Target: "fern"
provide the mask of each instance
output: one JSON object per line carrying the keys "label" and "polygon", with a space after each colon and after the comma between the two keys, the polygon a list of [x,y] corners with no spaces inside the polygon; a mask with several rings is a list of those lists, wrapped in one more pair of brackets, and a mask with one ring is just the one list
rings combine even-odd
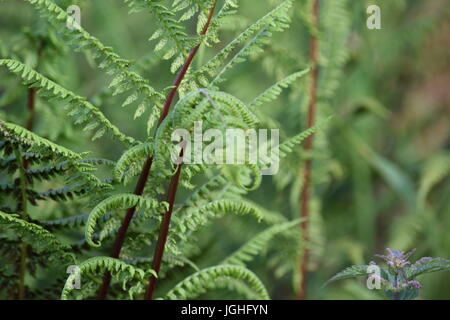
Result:
{"label": "fern", "polygon": [[298,220],[296,221],[290,222],[273,226],[265,230],[250,240],[235,252],[225,259],[221,264],[240,265],[244,265],[253,259],[253,257],[266,248],[269,242],[277,235],[288,230],[293,227],[298,225],[300,221]]}
{"label": "fern", "polygon": [[281,80],[266,90],[247,105],[251,109],[264,103],[270,102],[276,99],[281,93],[283,88],[286,88],[296,80],[302,77],[307,74],[311,70],[307,69],[306,70],[297,72],[292,74]]}
{"label": "fern", "polygon": [[99,219],[111,210],[126,209],[133,207],[143,208],[144,210],[158,209],[160,210],[165,208],[165,205],[160,205],[156,200],[146,199],[145,197],[139,196],[132,194],[119,194],[110,197],[104,200],[100,203],[92,210],[86,223],[85,236],[87,243],[92,246],[97,247],[101,244],[93,242],[92,237],[97,223]]}
{"label": "fern", "polygon": [[116,164],[113,172],[115,179],[119,181],[124,180],[125,185],[129,179],[138,173],[139,168],[140,169],[139,163],[140,164],[148,157],[152,154],[153,148],[153,143],[149,142],[145,142],[137,145],[127,150],[119,159]]}
{"label": "fern", "polygon": [[171,300],[180,299],[192,299],[205,292],[210,289],[214,289],[216,286],[216,280],[224,278],[230,278],[242,281],[246,281],[254,292],[258,295],[258,298],[264,300],[269,298],[268,294],[264,286],[258,278],[249,270],[240,266],[224,265],[219,265],[219,266],[207,268],[196,273],[187,278],[178,284],[166,294],[166,298]]}
{"label": "fern", "polygon": [[64,261],[69,262],[73,262],[74,257],[69,253],[70,247],[61,243],[54,235],[40,226],[21,219],[14,215],[5,213],[0,211],[0,224],[15,231],[17,235],[24,238],[27,243],[32,245],[39,253],[46,252],[52,261],[60,263]]}
{"label": "fern", "polygon": [[263,219],[263,214],[259,208],[247,202],[232,200],[217,200],[208,203],[197,208],[189,210],[184,214],[178,223],[176,229],[175,234],[185,236],[187,228],[195,232],[200,227],[204,225],[213,217],[220,217],[228,213],[233,213],[243,215],[252,215],[259,220]]}
{"label": "fern", "polygon": [[5,66],[12,72],[21,76],[24,81],[38,87],[50,98],[58,98],[67,102],[67,107],[69,110],[69,114],[76,117],[75,123],[85,125],[84,130],[97,130],[94,134],[93,138],[94,140],[101,137],[105,132],[107,130],[111,132],[113,136],[123,143],[130,144],[134,143],[134,139],[125,135],[105,117],[101,111],[81,97],[62,87],[30,68],[18,61],[7,59],[0,59],[0,66]]}
{"label": "fern", "polygon": [[[172,280],[185,278],[163,297],[170,299],[192,299],[212,289],[229,289],[247,298],[269,299],[269,294],[257,276],[243,265],[267,248],[277,235],[292,235],[291,229],[300,221],[289,221],[283,214],[247,199],[247,193],[264,185],[260,170],[264,163],[237,165],[176,164],[171,161],[173,151],[172,134],[178,127],[193,131],[200,120],[206,129],[260,129],[265,115],[255,108],[280,96],[283,89],[295,84],[308,70],[293,73],[271,86],[249,104],[229,90],[224,82],[232,69],[255,56],[261,56],[275,34],[290,27],[293,0],[282,1],[254,22],[242,17],[237,0],[178,0],[172,1],[124,0],[130,12],[150,13],[156,28],[144,37],[155,42],[154,51],[135,62],[115,52],[134,53],[132,48],[123,48],[120,37],[113,40],[118,51],[106,45],[81,26],[71,29],[66,26],[67,20],[74,22],[64,9],[65,1],[25,0],[39,16],[31,31],[15,32],[21,37],[5,52],[0,45],[1,65],[10,70],[4,83],[9,96],[0,98],[0,116],[9,120],[0,120],[0,169],[4,175],[0,184],[0,223],[8,230],[1,235],[1,265],[0,296],[27,298],[58,297],[57,288],[62,288],[61,299],[107,298],[108,294],[117,299],[135,298],[144,293],[147,300],[173,285]],[[209,256],[202,253],[211,241],[205,225],[227,229],[215,220],[227,215],[230,226],[247,226],[248,230],[241,233],[251,239],[228,258],[224,255],[222,264],[201,270],[198,266],[210,265]],[[284,157],[317,130],[317,125],[281,144],[280,155]],[[108,78],[82,77],[87,69],[73,64],[79,60],[69,49],[83,53],[88,65],[103,70]],[[221,245],[242,240],[231,235],[239,229],[233,228],[222,234]],[[156,82],[164,78],[161,67],[177,74],[171,85]],[[132,123],[114,106],[136,107]],[[245,29],[227,44],[222,45],[222,39],[228,39],[230,30],[237,30],[241,25]],[[119,34],[124,24],[108,26],[103,34]],[[44,281],[45,287],[37,287],[41,275],[54,274],[54,281]],[[66,262],[77,266],[64,283]],[[108,135],[121,143],[121,150],[109,144]],[[145,112],[149,112],[146,129],[139,119]],[[245,221],[253,218],[262,223],[254,228]],[[73,285],[79,275],[83,286],[75,291]],[[86,141],[82,131],[92,132],[92,141]],[[61,118],[66,115],[73,118],[74,127]],[[20,107],[12,113],[3,112],[13,105]],[[133,181],[136,185],[132,194],[126,190]],[[20,110],[26,94],[27,110]],[[241,19],[242,24],[230,26],[230,22]],[[90,97],[86,98],[74,92],[88,92]],[[92,155],[78,151],[83,145]],[[157,279],[164,282],[165,287],[156,286]],[[124,130],[134,132],[138,137],[129,136]],[[27,87],[20,91],[19,80]],[[157,83],[152,87],[146,77]],[[113,16],[121,11],[111,10]],[[191,25],[197,26],[190,34]]]}
{"label": "fern", "polygon": [[34,149],[39,148],[46,149],[50,152],[63,156],[69,159],[81,159],[80,155],[73,152],[48,140],[37,135],[17,125],[0,120],[0,131],[4,139],[27,146]]}
{"label": "fern", "polygon": [[[131,9],[130,12],[139,12],[147,8],[159,22],[159,27],[148,40],[155,41],[159,41],[155,47],[155,52],[163,51],[163,59],[170,60],[173,56],[178,55],[170,68],[173,73],[181,66],[190,49],[192,49],[197,43],[196,39],[189,38],[184,29],[175,18],[175,13],[164,6],[161,0],[154,1],[138,0],[125,0],[125,1]],[[180,18],[183,20],[187,19],[187,15]]]}
{"label": "fern", "polygon": [[[142,107],[146,108],[151,101],[159,107],[162,95],[149,85],[146,80],[136,73],[129,70],[131,62],[122,58],[112,50],[112,48],[104,45],[96,38],[91,35],[80,26],[73,30],[66,28],[66,22],[68,18],[67,13],[56,4],[48,0],[25,0],[37,7],[41,14],[47,17],[57,30],[64,31],[68,41],[76,45],[77,50],[90,49],[95,51],[95,57],[102,62],[98,65],[100,69],[107,69],[110,74],[114,77],[109,87],[115,87],[114,95],[130,90],[134,91],[129,97],[134,95],[142,97],[142,102],[137,110],[137,114],[142,113]],[[129,104],[131,98],[127,98],[126,102]]]}
{"label": "fern", "polygon": [[[106,270],[116,277],[119,277],[125,275],[127,276],[123,283],[124,288],[128,279],[136,279],[140,281],[144,280],[150,274],[156,275],[153,270],[150,269],[146,271],[135,267],[119,260],[107,257],[94,257],[83,262],[78,265],[79,271],[71,274],[68,278],[62,291],[61,296],[61,300],[68,300],[70,294],[73,290],[74,282],[77,277],[85,276],[91,274],[102,273]],[[129,295],[132,296],[132,288]]]}
{"label": "fern", "polygon": [[[227,58],[232,54],[237,46],[248,40],[255,34],[258,35],[234,57],[220,73],[224,73],[226,70],[231,69],[236,63],[244,61],[246,56],[265,42],[261,42],[259,39],[264,36],[271,36],[270,30],[282,31],[283,29],[287,27],[288,17],[288,11],[292,4],[291,0],[281,2],[281,4],[249,27],[231,42],[214,57],[209,61],[199,70],[194,73],[192,77],[197,81],[199,85],[205,87],[209,86],[209,82],[206,77],[209,76],[215,76],[218,81],[217,69],[225,63]],[[190,82],[190,77],[185,81]]]}
{"label": "fern", "polygon": [[423,206],[427,197],[429,193],[433,187],[444,179],[450,172],[450,159],[447,154],[441,154],[429,160],[425,167],[418,192],[418,202]]}

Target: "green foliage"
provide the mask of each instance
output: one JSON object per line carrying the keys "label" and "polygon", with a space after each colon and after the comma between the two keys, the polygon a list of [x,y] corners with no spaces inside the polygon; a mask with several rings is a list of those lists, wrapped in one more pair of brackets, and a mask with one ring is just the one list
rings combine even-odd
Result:
{"label": "green foliage", "polygon": [[66,261],[73,262],[73,257],[69,252],[71,247],[61,243],[53,234],[36,224],[28,222],[17,217],[17,215],[9,214],[0,211],[0,223],[4,228],[14,230],[16,236],[20,237],[25,243],[32,245],[36,253],[43,254],[43,253],[47,254],[51,262],[56,263],[60,263]]}
{"label": "green foliage", "polygon": [[192,299],[209,290],[216,288],[218,279],[230,278],[233,279],[247,282],[250,287],[258,297],[260,299],[264,300],[270,298],[264,286],[256,276],[252,272],[245,268],[240,266],[226,265],[218,265],[220,266],[211,267],[200,271],[192,275],[176,285],[175,287],[166,294],[167,298],[172,300],[179,299]]}
{"label": "green foliage", "polygon": [[311,70],[307,69],[305,70],[294,73],[279,81],[275,84],[266,90],[257,97],[251,102],[249,104],[250,108],[258,106],[268,102],[274,101],[281,93],[283,88],[286,88],[299,78],[300,78],[307,74]]}
{"label": "green foliage", "polygon": [[[201,246],[191,239],[201,235],[204,229],[229,216],[239,220],[249,215],[264,223],[285,222],[268,228],[219,265],[201,270],[191,275],[184,273],[185,278],[167,294],[167,298],[195,298],[210,289],[232,289],[248,298],[269,299],[268,292],[257,276],[245,267],[231,264],[245,264],[267,248],[271,239],[290,230],[298,221],[288,222],[281,216],[245,199],[244,194],[261,186],[260,165],[226,166],[184,165],[179,184],[185,188],[183,205],[178,207],[173,200],[161,201],[166,184],[172,184],[176,167],[170,160],[172,149],[171,133],[179,127],[192,132],[197,121],[203,121],[204,129],[233,127],[243,129],[258,129],[261,122],[251,107],[275,100],[283,91],[308,71],[294,73],[275,84],[248,105],[235,95],[219,87],[231,70],[251,57],[262,53],[274,33],[286,30],[290,22],[289,11],[293,4],[290,0],[282,2],[246,29],[204,64],[199,57],[197,65],[181,71],[180,98],[172,105],[167,93],[175,88],[159,83],[154,86],[167,89],[155,90],[144,77],[135,71],[148,68],[148,57],[137,63],[123,57],[79,25],[72,29],[66,26],[67,21],[76,22],[63,10],[65,3],[46,0],[25,0],[40,13],[36,23],[43,23],[37,46],[29,51],[36,57],[31,63],[26,55],[19,54],[0,59],[0,64],[20,79],[27,88],[29,97],[27,130],[16,123],[18,119],[0,122],[2,156],[0,166],[8,175],[6,181],[1,181],[2,198],[8,204],[0,216],[5,225],[19,231],[16,241],[13,234],[8,234],[8,247],[20,243],[21,251],[7,261],[11,266],[18,260],[37,269],[35,257],[26,253],[24,234],[34,239],[33,245],[45,248],[53,259],[59,260],[57,275],[64,276],[66,257],[76,257],[74,273],[70,274],[65,284],[59,279],[48,286],[62,288],[61,299],[90,299],[98,290],[96,286],[106,272],[112,276],[111,293],[116,299],[133,298],[145,291],[147,281],[153,276],[170,286],[171,274],[178,276],[179,268],[188,265],[198,268],[192,260]],[[238,1],[215,1],[179,0],[169,6],[168,1],[126,0],[130,13],[150,14],[155,20],[150,40],[156,42],[153,60],[172,60],[169,69],[173,73],[195,56],[204,54],[205,46],[212,48],[221,41],[223,27],[238,14]],[[112,153],[118,161],[85,157],[87,153],[74,152],[82,145],[97,154],[102,145],[87,141],[75,126],[67,139],[59,138],[57,143],[39,134],[42,129],[35,125],[35,118],[44,124],[47,119],[42,116],[48,109],[47,102],[58,109],[65,105],[66,115],[74,117],[74,125],[83,125],[83,131],[93,131],[92,142],[108,132],[125,147]],[[109,84],[96,92],[97,87],[89,89],[88,99],[67,88],[83,87],[58,78],[52,64],[61,56],[63,60],[72,57],[65,44],[84,54],[90,67],[96,65],[110,77]],[[174,205],[175,211],[162,261],[162,268],[156,272],[149,267],[153,260],[143,255],[161,238],[160,221]],[[117,119],[115,108],[106,108],[110,103],[124,106],[137,105],[134,117],[144,142],[124,133],[124,121]],[[19,298],[43,295],[41,288],[33,288],[25,280],[25,274],[35,272],[21,267],[15,269],[11,288],[16,286]],[[284,143],[281,149],[284,157],[318,128],[312,128]],[[124,241],[118,258],[106,257],[107,248],[118,233],[123,232]],[[150,110],[146,130],[141,131],[139,117]],[[124,230],[121,213],[125,211],[134,215]],[[123,191],[139,175],[134,194]],[[191,36],[187,31],[197,16],[197,34]],[[165,98],[168,114],[158,122]],[[81,277],[82,289],[74,288],[74,282]],[[47,45],[51,42],[60,49],[57,54]],[[20,219],[8,212],[20,212]],[[196,188],[196,184],[203,179],[206,183]],[[41,214],[48,207],[53,209],[47,214]],[[61,244],[60,237],[71,245]],[[221,6],[212,12],[210,7]],[[151,163],[146,174],[146,163]]]}
{"label": "green foliage", "polygon": [[[94,257],[81,263],[76,267],[80,268],[76,272],[72,272],[68,278],[61,294],[61,300],[67,300],[70,294],[74,289],[74,283],[78,277],[94,274],[101,274],[107,271],[114,277],[121,278],[119,277],[124,277],[123,284],[124,289],[128,281],[135,279],[141,282],[151,275],[157,276],[153,270],[149,269],[146,271],[135,267],[119,260],[108,257]],[[133,287],[129,289],[130,291],[130,298],[133,298],[133,293],[136,287]]]}
{"label": "green foliage", "polygon": [[252,260],[254,256],[256,256],[263,250],[267,248],[270,241],[277,235],[293,227],[298,226],[300,220],[296,220],[298,221],[294,221],[276,225],[269,228],[260,233],[250,240],[240,248],[224,260],[223,260],[222,264],[240,265],[244,265],[248,262]]}
{"label": "green foliage", "polygon": [[127,209],[132,207],[136,207],[140,209],[156,211],[156,213],[162,213],[166,206],[164,205],[159,205],[158,201],[152,199],[148,199],[144,197],[131,194],[117,194],[112,196],[111,196],[99,203],[91,212],[86,223],[85,236],[87,243],[92,246],[96,247],[100,246],[100,243],[96,243],[92,241],[92,236],[95,230],[96,225],[99,219],[103,216],[110,211],[114,210]]}
{"label": "green foliage", "polygon": [[[307,299],[411,299],[419,297],[417,277],[426,289],[420,291],[420,299],[440,299],[448,297],[448,273],[421,274],[448,269],[448,261],[442,258],[422,259],[397,273],[388,267],[381,273],[384,292],[368,289],[355,281],[334,280],[368,276],[366,262],[378,247],[417,248],[420,256],[447,256],[449,251],[450,199],[448,144],[448,52],[444,50],[448,32],[448,5],[446,1],[397,1],[378,3],[382,10],[382,30],[369,30],[366,25],[366,1],[320,0],[318,26],[313,26],[312,1],[274,0],[243,1],[231,0],[132,0],[118,1],[92,0],[20,0],[0,2],[0,299],[95,299],[106,272],[112,275],[108,299],[141,299],[153,274],[154,254],[169,207],[171,218],[154,297],[173,299],[268,299],[294,299],[299,292],[302,248],[309,248]],[[192,135],[199,120],[204,129],[279,129],[280,135],[279,171],[275,176],[260,175],[272,159],[244,165],[202,164],[182,164],[174,202],[168,198],[178,169],[171,157],[180,153],[171,136],[175,129],[185,129]],[[303,242],[300,201],[306,160],[311,160],[310,209],[308,242]],[[311,100],[311,86],[316,62],[319,66],[315,126],[307,127],[307,110]],[[68,29],[66,8],[74,3],[81,7],[81,26]],[[109,258],[116,244],[128,211],[133,212],[118,258]],[[70,264],[81,268],[81,289],[73,288],[74,274],[66,274]],[[170,91],[176,89],[165,119],[160,118]],[[301,145],[314,134],[313,149],[307,153]],[[327,278],[349,265],[353,265],[331,279],[333,284],[320,289]],[[312,60],[311,39],[317,38],[317,61]],[[202,35],[213,3],[216,7],[206,33]],[[191,64],[184,71],[189,56],[196,47]],[[174,89],[175,76],[181,76],[181,85]]]}
{"label": "green foliage", "polygon": [[63,147],[58,145],[27,130],[26,129],[14,124],[1,121],[0,124],[0,131],[2,136],[2,140],[8,141],[12,143],[21,145],[25,146],[31,150],[35,150],[51,152],[60,155],[69,159],[81,159],[81,156]]}
{"label": "green foliage", "polygon": [[108,130],[120,141],[129,144],[133,143],[134,139],[126,136],[105,117],[101,111],[83,98],[62,87],[30,68],[18,61],[7,59],[0,59],[0,66],[6,66],[12,72],[19,75],[25,82],[31,86],[40,88],[39,92],[44,92],[47,98],[58,98],[66,102],[69,115],[76,117],[75,124],[84,124],[84,130],[97,130],[92,139],[94,140],[101,137]]}
{"label": "green foliage", "polygon": [[415,278],[422,274],[446,270],[450,270],[450,261],[442,258],[436,258],[424,257],[412,264],[408,260],[415,250],[405,254],[406,253],[396,250],[387,248],[388,255],[376,255],[386,261],[387,268],[380,268],[373,262],[369,265],[356,265],[349,267],[337,274],[327,281],[327,284],[339,280],[363,276],[368,276],[368,281],[375,281],[379,283],[379,287],[375,287],[375,289],[384,289],[386,296],[391,299],[400,300],[414,300],[419,294],[419,290],[423,287]]}

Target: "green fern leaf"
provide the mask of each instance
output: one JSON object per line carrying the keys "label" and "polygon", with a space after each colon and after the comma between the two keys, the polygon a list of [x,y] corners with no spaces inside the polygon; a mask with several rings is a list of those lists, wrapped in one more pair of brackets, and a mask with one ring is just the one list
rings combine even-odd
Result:
{"label": "green fern leaf", "polygon": [[250,240],[235,252],[225,259],[220,264],[239,265],[245,266],[245,264],[253,259],[253,257],[257,255],[266,248],[270,241],[277,235],[299,224],[301,220],[298,219],[294,221],[276,225],[271,227],[264,231],[259,234]]}
{"label": "green fern leaf", "polygon": [[68,102],[68,107],[70,110],[69,115],[77,116],[75,123],[88,125],[93,122],[102,127],[107,129],[120,141],[128,145],[134,143],[134,139],[125,135],[105,117],[103,113],[97,108],[83,98],[64,88],[32,69],[18,61],[7,59],[0,59],[0,66],[5,66],[12,72],[20,76],[28,82],[33,82],[33,87],[40,87],[39,93],[42,91],[46,93],[47,97],[58,98]]}
{"label": "green fern leaf", "polygon": [[125,275],[127,280],[135,278],[139,282],[141,282],[151,275],[157,277],[157,274],[153,270],[149,269],[145,271],[117,259],[106,257],[94,257],[83,262],[78,265],[79,269],[78,273],[71,273],[66,282],[61,294],[61,300],[68,300],[70,294],[73,290],[73,284],[77,277],[80,277],[95,274],[102,274],[107,271],[115,278]]}
{"label": "green fern leaf", "polygon": [[282,92],[282,88],[286,88],[290,85],[296,80],[300,78],[309,73],[310,69],[305,69],[307,70],[300,71],[292,74],[281,80],[269,88],[251,102],[249,103],[248,107],[251,109],[264,103],[272,101],[276,99]]}
{"label": "green fern leaf", "polygon": [[110,211],[121,209],[126,209],[134,207],[142,208],[147,210],[154,209],[158,212],[163,212],[167,209],[164,203],[160,204],[158,201],[141,196],[139,196],[132,194],[117,194],[119,195],[114,195],[104,200],[100,203],[92,210],[86,223],[85,232],[85,237],[88,244],[94,247],[99,247],[101,243],[95,243],[92,238],[96,226],[99,219]]}
{"label": "green fern leaf", "polygon": [[270,299],[267,291],[261,281],[257,278],[255,274],[245,268],[240,266],[224,265],[218,265],[220,266],[211,267],[200,271],[183,280],[167,293],[165,297],[171,300],[184,299],[186,300],[195,298],[209,290],[217,287],[216,280],[226,278],[236,279],[237,280],[246,282],[253,291],[257,294],[258,298],[263,300]]}

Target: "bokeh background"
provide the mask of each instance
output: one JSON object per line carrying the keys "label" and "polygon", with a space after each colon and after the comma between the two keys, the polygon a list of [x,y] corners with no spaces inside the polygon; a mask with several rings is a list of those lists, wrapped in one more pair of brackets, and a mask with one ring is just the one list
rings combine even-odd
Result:
{"label": "bokeh background", "polygon": [[[446,0],[335,1],[321,0],[320,49],[319,118],[334,116],[324,132],[317,136],[314,154],[313,191],[313,214],[311,222],[311,258],[308,277],[308,299],[379,299],[379,295],[366,289],[362,281],[346,280],[322,288],[324,281],[348,265],[367,263],[386,248],[405,250],[418,248],[413,260],[426,256],[450,258],[450,49],[450,2]],[[39,70],[70,89],[98,104],[111,120],[128,134],[142,139],[146,136],[146,117],[133,120],[133,111],[121,108],[120,98],[105,94],[109,76],[97,70],[89,54],[75,53],[63,43],[31,6],[19,0],[0,1],[0,57],[13,57],[31,64],[36,62],[41,39],[51,33],[52,39],[39,59]],[[82,9],[82,26],[123,56],[137,61],[136,67],[157,90],[167,87],[174,77],[169,70],[170,64],[159,59],[148,39],[155,27],[152,17],[144,12],[130,15],[125,4],[118,0],[56,1],[63,6],[78,4]],[[221,88],[248,102],[275,81],[309,66],[309,1],[296,0],[292,15],[292,25],[287,31],[277,34],[264,50],[232,70]],[[35,132],[79,152],[91,149],[93,156],[117,159],[123,151],[118,143],[107,139],[93,143],[85,133],[70,125],[63,109],[57,103],[38,99],[38,115],[35,121]],[[250,265],[267,286],[274,299],[295,299],[298,280],[297,250],[291,245],[295,237],[275,239],[266,253]],[[298,152],[282,163],[280,173],[273,177],[265,177],[261,188],[249,195],[259,205],[294,219],[300,215],[299,196],[302,185],[300,172],[305,155],[300,147]],[[201,266],[217,261],[217,256],[231,252],[262,228],[250,220],[229,216],[203,230],[200,239],[204,251],[195,261]],[[261,107],[268,125],[281,129],[284,138],[305,128],[309,80],[305,77],[283,93],[279,100]],[[201,51],[194,65],[199,66],[248,25],[275,6],[275,0],[241,0],[239,11],[221,33],[223,43]],[[26,121],[26,88],[5,70],[0,70],[0,118],[23,125]],[[450,271],[424,276],[421,299],[450,299]],[[382,30],[368,30],[366,8],[370,3],[381,6]],[[58,217],[58,210],[50,203],[32,213],[52,212]],[[201,298],[235,298],[225,292],[209,294]],[[74,203],[69,211],[77,212],[80,207]]]}

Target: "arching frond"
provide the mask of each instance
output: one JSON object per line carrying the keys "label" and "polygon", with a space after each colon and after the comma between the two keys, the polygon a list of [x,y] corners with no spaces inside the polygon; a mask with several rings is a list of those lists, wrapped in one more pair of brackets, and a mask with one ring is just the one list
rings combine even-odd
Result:
{"label": "arching frond", "polygon": [[19,218],[15,215],[5,213],[0,211],[0,224],[1,226],[13,229],[18,236],[26,243],[30,244],[36,252],[46,252],[50,254],[49,257],[52,261],[65,262],[74,261],[74,256],[70,253],[70,247],[61,243],[54,235],[47,230],[37,224],[31,223]]}
{"label": "arching frond", "polygon": [[283,88],[286,88],[296,80],[300,78],[309,73],[310,69],[305,70],[294,73],[279,81],[272,86],[266,90],[252,101],[249,103],[248,107],[251,109],[255,107],[274,100],[281,94]]}
{"label": "arching frond", "polygon": [[163,51],[163,59],[169,59],[177,55],[177,57],[172,65],[171,69],[173,73],[181,66],[189,50],[196,45],[198,40],[194,38],[188,37],[183,26],[179,23],[175,17],[175,13],[167,8],[165,6],[161,0],[150,1],[144,0],[125,0],[125,3],[131,8],[129,12],[141,12],[139,11],[147,10],[152,13],[158,23],[158,28],[148,40],[154,41],[158,41],[155,47],[155,51]]}
{"label": "arching frond", "polygon": [[1,136],[5,139],[19,144],[24,146],[28,146],[35,149],[41,151],[43,148],[52,153],[57,154],[69,159],[73,159],[77,160],[82,158],[80,155],[62,146],[56,144],[44,138],[43,138],[24,128],[15,124],[6,122],[0,119],[0,132]]}
{"label": "arching frond", "polygon": [[[56,29],[64,34],[69,42],[73,44],[79,50],[89,49],[94,51],[96,58],[102,62],[98,65],[100,69],[106,69],[113,77],[110,87],[115,87],[114,95],[130,90],[131,92],[124,104],[129,104],[131,97],[137,97],[133,101],[140,97],[142,101],[141,104],[148,108],[152,104],[157,105],[153,107],[158,109],[164,96],[148,84],[148,81],[135,72],[130,71],[131,62],[122,58],[109,47],[104,45],[102,42],[90,34],[79,25],[71,29],[66,26],[67,21],[71,19],[65,11],[52,1],[48,0],[26,0],[37,8],[42,15],[47,17],[48,20]],[[75,25],[76,22],[72,20]]]}
{"label": "arching frond", "polygon": [[254,216],[259,220],[263,220],[264,215],[259,208],[251,203],[241,200],[230,200],[227,199],[223,200],[216,200],[200,206],[199,207],[189,208],[178,217],[174,219],[178,219],[175,228],[173,232],[175,236],[185,238],[187,230],[194,231],[198,230],[202,226],[207,224],[212,218],[218,218],[230,213],[241,215],[250,215]]}
{"label": "arching frond", "polygon": [[444,153],[436,156],[430,159],[426,164],[419,185],[418,197],[418,201],[420,205],[424,206],[427,197],[432,188],[444,179],[450,174],[450,155]]}
{"label": "arching frond", "polygon": [[84,130],[92,130],[96,129],[93,139],[101,137],[107,130],[120,141],[127,144],[134,144],[134,139],[125,135],[105,117],[103,113],[96,107],[83,98],[64,88],[29,67],[18,61],[7,59],[0,59],[0,66],[6,66],[12,72],[20,76],[26,82],[32,84],[33,87],[38,87],[41,89],[37,92],[45,92],[47,98],[57,98],[67,102],[67,108],[70,110],[69,115],[76,117],[75,123],[85,125]]}
{"label": "arching frond", "polygon": [[81,277],[93,274],[100,275],[107,271],[115,278],[118,278],[125,275],[125,279],[123,285],[124,288],[128,280],[132,279],[136,279],[139,283],[151,275],[157,276],[153,270],[149,269],[145,271],[119,260],[108,257],[94,257],[83,262],[78,265],[78,269],[71,273],[68,278],[62,291],[61,296],[61,300],[68,300],[70,294],[74,288],[74,284],[77,279],[83,280]]}
{"label": "arching frond", "polygon": [[272,238],[281,233],[299,224],[300,220],[299,219],[294,221],[276,225],[271,227],[254,237],[227,258],[223,260],[221,264],[238,265],[246,266],[244,265],[253,259],[253,257],[257,255],[267,247]]}
{"label": "arching frond", "polygon": [[184,299],[186,300],[195,298],[209,290],[217,288],[216,280],[226,278],[230,278],[245,282],[257,295],[260,300],[270,299],[267,291],[261,281],[256,276],[254,273],[245,268],[240,266],[224,265],[218,265],[220,266],[211,267],[200,271],[183,280],[167,293],[165,297],[171,300]]}
{"label": "arching frond", "polygon": [[86,223],[85,232],[85,237],[88,244],[92,246],[96,247],[100,246],[100,243],[95,243],[92,239],[92,235],[94,234],[95,228],[99,219],[108,212],[111,211],[121,209],[126,209],[134,207],[142,208],[147,210],[151,209],[155,209],[156,212],[163,211],[166,207],[163,202],[162,204],[155,200],[147,198],[142,196],[138,196],[133,194],[117,194],[119,195],[114,195],[106,199],[101,202],[92,210]]}
{"label": "arching frond", "polygon": [[312,127],[307,129],[293,137],[292,137],[280,144],[279,148],[279,152],[280,158],[284,158],[285,157],[292,152],[294,147],[300,144],[308,138],[308,137],[316,132],[324,126],[331,118],[330,116],[328,119]]}
{"label": "arching frond", "polygon": [[115,179],[119,181],[124,180],[125,185],[129,179],[139,173],[137,172],[142,169],[142,163],[144,163],[146,158],[152,153],[153,148],[153,144],[150,142],[146,142],[137,145],[127,150],[120,158],[117,162],[113,172]]}
{"label": "arching frond", "polygon": [[[240,44],[244,43],[252,37],[253,35],[258,34],[252,41],[231,60],[235,62],[229,62],[227,67],[220,73],[222,73],[231,68],[235,63],[239,62],[251,52],[253,52],[263,43],[258,40],[263,36],[269,36],[271,35],[270,31],[281,31],[286,28],[289,21],[289,9],[292,5],[292,0],[286,0],[270,12],[250,26],[210,60],[199,70],[192,74],[192,77],[198,82],[199,86],[209,87],[209,83],[208,76],[212,77],[215,76],[218,80],[217,73],[219,68],[225,63],[227,58],[232,55],[235,50]],[[191,77],[188,77],[186,82],[191,82]],[[264,29],[263,33],[260,31]]]}

